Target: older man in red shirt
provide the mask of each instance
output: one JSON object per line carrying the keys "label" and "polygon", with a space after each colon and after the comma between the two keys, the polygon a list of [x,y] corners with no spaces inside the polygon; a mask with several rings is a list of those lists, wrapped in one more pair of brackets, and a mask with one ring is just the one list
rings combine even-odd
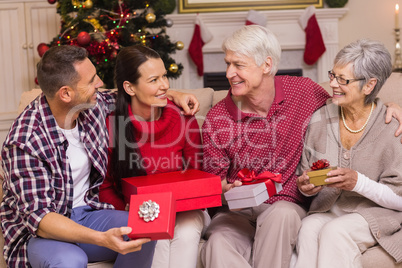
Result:
{"label": "older man in red shirt", "polygon": [[247,168],[259,174],[265,171],[282,174],[283,190],[259,206],[232,212],[225,206],[217,213],[206,233],[208,240],[202,250],[201,257],[205,267],[268,267],[288,267],[289,262],[301,220],[305,215],[305,211],[300,205],[304,200],[297,188],[295,171],[300,158],[303,146],[302,140],[308,123],[313,112],[322,106],[330,96],[323,88],[308,78],[284,76],[275,76],[280,58],[281,48],[275,36],[266,28],[256,25],[243,27],[226,40],[223,45],[227,67],[226,75],[231,85],[228,96],[210,110],[203,126],[204,156],[204,170],[221,176],[224,192],[242,184],[237,175],[240,170]]}

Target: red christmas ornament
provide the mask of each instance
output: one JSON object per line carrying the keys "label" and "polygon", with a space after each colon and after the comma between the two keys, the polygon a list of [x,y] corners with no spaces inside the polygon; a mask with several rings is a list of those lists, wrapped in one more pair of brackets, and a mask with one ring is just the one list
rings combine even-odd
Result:
{"label": "red christmas ornament", "polygon": [[81,46],[85,46],[89,44],[91,40],[91,37],[88,32],[87,32],[84,31],[79,33],[77,39],[77,43]]}
{"label": "red christmas ornament", "polygon": [[47,1],[51,4],[54,4],[57,0],[49,0]]}
{"label": "red christmas ornament", "polygon": [[49,48],[47,45],[48,44],[42,43],[40,43],[37,48],[38,53],[41,58],[43,55]]}
{"label": "red christmas ornament", "polygon": [[110,55],[110,58],[113,59],[117,57],[118,52],[115,50],[113,50]]}

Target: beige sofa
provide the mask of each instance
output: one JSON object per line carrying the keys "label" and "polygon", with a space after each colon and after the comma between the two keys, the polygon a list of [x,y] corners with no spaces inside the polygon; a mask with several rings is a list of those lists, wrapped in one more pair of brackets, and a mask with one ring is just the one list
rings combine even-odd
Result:
{"label": "beige sofa", "polygon": [[[210,108],[227,95],[227,91],[214,91],[210,88],[199,88],[201,89],[179,90],[177,91],[187,92],[195,94],[200,103],[200,110],[197,115],[197,119],[200,126],[201,127],[207,113]],[[363,255],[363,267],[367,268],[390,267],[388,268],[395,267],[402,268],[402,264],[395,265],[392,258],[378,246],[368,249]],[[402,106],[402,73],[393,73],[380,92],[379,97],[385,102],[392,101]],[[19,112],[21,112],[31,100],[32,100],[41,92],[40,89],[35,89],[22,94]],[[89,264],[88,267],[107,268],[114,266],[112,262],[104,262],[102,263],[97,263]],[[328,82],[320,84],[332,95],[332,92]],[[3,258],[0,259],[0,268],[6,268]],[[198,261],[197,268],[203,268],[201,263]],[[1,239],[0,243],[4,243],[3,239]],[[205,241],[201,240],[200,245]]]}

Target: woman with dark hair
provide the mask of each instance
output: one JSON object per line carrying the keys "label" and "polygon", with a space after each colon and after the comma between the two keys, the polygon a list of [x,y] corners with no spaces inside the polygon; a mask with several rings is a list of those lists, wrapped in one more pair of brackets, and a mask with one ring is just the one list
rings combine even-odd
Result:
{"label": "woman with dark hair", "polygon": [[[123,210],[129,208],[123,199],[121,180],[122,178],[190,169],[202,169],[202,152],[200,132],[198,124],[195,117],[186,117],[182,115],[180,109],[169,100],[166,95],[169,85],[164,64],[158,53],[147,47],[138,45],[125,48],[121,50],[116,59],[115,80],[118,90],[115,113],[107,119],[107,123],[110,135],[109,161],[108,172],[100,191],[100,200],[112,204],[116,209]],[[152,267],[196,267],[199,240],[204,226],[204,218],[208,214],[200,210],[177,212],[176,219],[175,234],[173,240],[158,240]]]}

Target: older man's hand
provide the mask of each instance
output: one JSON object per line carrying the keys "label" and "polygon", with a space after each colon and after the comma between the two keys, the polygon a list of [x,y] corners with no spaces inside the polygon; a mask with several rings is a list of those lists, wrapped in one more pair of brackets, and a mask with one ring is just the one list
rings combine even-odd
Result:
{"label": "older man's hand", "polygon": [[[390,102],[385,104],[387,107],[387,111],[386,118],[385,122],[387,123],[391,122],[392,117],[396,118],[399,122],[399,126],[396,131],[395,134],[395,136],[400,136],[402,133],[402,109],[398,104]],[[401,144],[402,142],[402,137],[401,139]]]}
{"label": "older man's hand", "polygon": [[[236,182],[231,183],[227,183],[225,179],[224,181],[223,179],[222,184],[222,193],[224,193],[235,187],[238,187],[242,185],[242,182],[238,180],[234,181]],[[226,183],[224,183],[225,181]]]}

